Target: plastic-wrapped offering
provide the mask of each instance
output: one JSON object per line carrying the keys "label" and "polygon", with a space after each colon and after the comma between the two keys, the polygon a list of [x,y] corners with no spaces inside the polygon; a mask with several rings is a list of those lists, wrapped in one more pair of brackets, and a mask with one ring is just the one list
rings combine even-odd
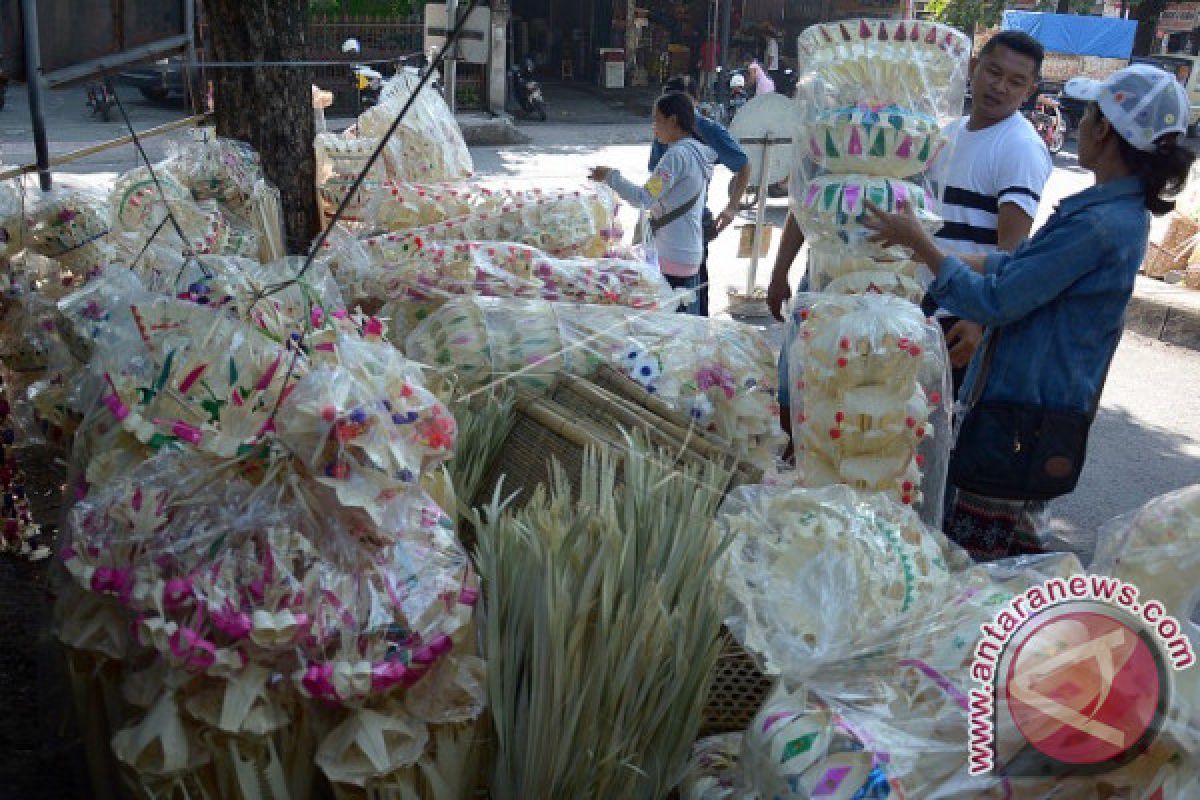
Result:
{"label": "plastic-wrapped offering", "polygon": [[[403,181],[453,181],[468,178],[474,169],[472,160],[454,116],[440,94],[427,85],[416,97],[409,111],[387,144],[384,155],[390,178]],[[360,115],[357,126],[360,136],[377,139],[383,136],[410,97],[417,89],[419,75],[415,70],[403,69],[385,83],[378,104]]]}
{"label": "plastic-wrapped offering", "polygon": [[453,371],[462,390],[508,379],[536,390],[550,386],[561,371],[587,375],[603,364],[615,367],[647,391],[727,441],[748,460],[761,465],[772,463],[783,436],[776,426],[775,361],[766,342],[755,329],[733,322],[712,320],[667,312],[631,312],[621,307],[565,304],[497,298],[454,298],[421,322],[406,340],[405,353],[423,363]]}
{"label": "plastic-wrapped offering", "polygon": [[393,240],[388,262],[380,263],[384,249],[343,237],[334,241],[329,264],[352,300],[369,305],[387,301],[381,315],[393,320],[392,335],[400,341],[412,328],[453,295],[469,295],[528,298],[649,308],[668,307],[674,294],[658,270],[644,262],[616,259],[556,258],[530,246],[505,242],[432,242],[411,240],[403,244]]}
{"label": "plastic-wrapped offering", "polygon": [[908,181],[894,178],[849,174],[826,174],[805,182],[803,191],[792,194],[792,209],[805,236],[818,241],[825,240],[870,251],[883,252],[881,248],[866,241],[872,232],[863,225],[866,215],[866,202],[871,203],[887,212],[894,212],[906,208],[913,208],[921,219],[924,226],[934,232],[942,223],[932,212],[936,207],[936,201],[927,190]]}
{"label": "plastic-wrapped offering", "polygon": [[244,216],[257,184],[264,179],[260,159],[256,151],[247,144],[236,140],[216,136],[215,128],[195,128],[192,133],[192,141],[174,146],[166,163],[176,179],[186,187],[197,201],[215,200],[229,207],[234,213]]}
{"label": "plastic-wrapped offering", "polygon": [[529,203],[517,198],[495,211],[483,210],[461,217],[439,221],[400,233],[371,237],[363,242],[373,263],[387,264],[419,248],[425,242],[451,242],[470,241],[509,242],[528,245],[560,257],[604,257],[623,235],[616,223],[617,200],[607,187],[597,186],[594,190],[544,194]]}
{"label": "plastic-wrapped offering", "polygon": [[25,223],[24,218],[24,202],[22,186],[18,179],[0,182],[0,259],[19,253],[24,246]]}
{"label": "plastic-wrapped offering", "polygon": [[925,528],[914,513],[880,495],[859,494],[841,485],[814,490],[754,486],[735,489],[725,500],[717,523],[734,539],[727,556],[727,591],[732,605],[727,625],[747,649],[764,657],[768,671],[781,673],[788,681],[798,681],[825,662],[869,645],[905,615],[916,614],[943,599],[950,581],[946,558],[949,548],[941,534]]}
{"label": "plastic-wrapped offering", "polygon": [[811,292],[833,294],[862,294],[873,293],[897,296],[919,304],[926,291],[917,278],[917,263],[908,259],[877,259],[833,243],[814,243],[809,246],[808,263],[809,284]]}
{"label": "plastic-wrapped offering", "polygon": [[903,504],[919,506],[928,525],[940,522],[942,490],[950,443],[949,420],[948,360],[939,327],[929,322],[914,303],[883,295],[841,296],[807,294],[797,298],[792,323],[796,329],[788,355],[794,438],[802,457],[804,484],[814,487],[842,483],[862,490],[886,491]]}
{"label": "plastic-wrapped offering", "polygon": [[806,71],[821,76],[823,92],[842,104],[896,105],[936,117],[943,124],[960,115],[971,52],[970,39],[960,31],[942,24],[913,20],[850,19],[810,26],[798,38],[798,50]]}
{"label": "plastic-wrapped offering", "polygon": [[55,260],[82,275],[90,274],[102,268],[114,257],[115,249],[107,239],[112,227],[110,211],[105,199],[96,192],[80,190],[56,190],[41,197],[37,206],[28,215],[28,234],[27,245],[33,252]]}
{"label": "plastic-wrapped offering", "polygon": [[[258,252],[258,236],[250,227],[228,216],[212,201],[202,204],[194,201],[190,192],[162,165],[155,173],[158,178],[157,186],[147,167],[141,167],[121,175],[116,181],[111,197],[117,231],[135,234],[137,242],[132,248],[140,251],[142,244],[150,237],[182,247],[193,253],[239,256],[256,256]],[[181,244],[174,226],[167,218],[167,205],[186,238],[186,244]]]}
{"label": "plastic-wrapped offering", "polygon": [[830,172],[839,173],[853,173],[900,178],[908,178],[925,171],[937,156],[945,142],[936,118],[913,112],[899,106],[882,106],[856,105],[820,111],[807,127],[807,157]]}
{"label": "plastic-wrapped offering", "polygon": [[1139,587],[1145,595],[1163,603],[1170,613],[1182,619],[1191,619],[1200,599],[1200,532],[1200,484],[1155,498],[1137,511],[1108,522],[1100,531],[1091,571],[1121,578]]}
{"label": "plastic-wrapped offering", "polygon": [[739,778],[742,747],[742,733],[715,735],[698,740],[693,746],[686,773],[680,784],[680,795],[683,800],[759,800],[756,796],[739,788]]}
{"label": "plastic-wrapped offering", "polygon": [[[351,138],[329,133],[317,133],[314,144],[317,163],[316,180],[320,210],[325,223],[331,219],[378,144],[378,139]],[[365,178],[355,197],[341,218],[341,224],[356,230],[372,228],[380,186],[386,177],[386,168],[383,160],[377,160]]]}

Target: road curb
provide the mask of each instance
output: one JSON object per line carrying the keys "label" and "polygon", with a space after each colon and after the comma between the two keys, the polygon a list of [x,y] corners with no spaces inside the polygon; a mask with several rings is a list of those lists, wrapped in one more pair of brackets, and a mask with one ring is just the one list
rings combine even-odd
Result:
{"label": "road curb", "polygon": [[1127,310],[1125,326],[1127,330],[1177,346],[1200,351],[1200,291],[1186,288],[1139,276]]}

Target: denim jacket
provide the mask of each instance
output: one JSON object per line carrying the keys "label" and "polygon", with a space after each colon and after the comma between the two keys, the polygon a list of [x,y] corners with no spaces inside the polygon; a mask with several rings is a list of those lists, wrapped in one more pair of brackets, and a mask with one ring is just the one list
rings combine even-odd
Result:
{"label": "denim jacket", "polygon": [[1012,253],[997,253],[987,257],[985,274],[976,273],[956,256],[947,257],[929,291],[944,309],[986,326],[988,330],[968,370],[961,396],[970,397],[991,337],[999,336],[980,400],[1037,405],[1048,409],[1089,411],[1101,387],[1107,365],[1118,343],[1125,312],[1146,247],[1151,217],[1144,204],[1142,181],[1132,176],[1094,186],[1063,200],[1045,225]]}

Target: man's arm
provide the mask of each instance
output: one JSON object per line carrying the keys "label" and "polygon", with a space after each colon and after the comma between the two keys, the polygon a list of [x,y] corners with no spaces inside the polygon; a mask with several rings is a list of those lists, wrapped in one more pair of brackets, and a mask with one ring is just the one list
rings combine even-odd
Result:
{"label": "man's arm", "polygon": [[1034,220],[1021,206],[1011,202],[1007,202],[999,205],[998,218],[998,246],[1001,251],[1012,252],[1022,242],[1029,237]]}
{"label": "man's arm", "polygon": [[[1001,251],[1011,252],[1029,236],[1033,223],[1033,218],[1019,205],[1013,202],[1007,202],[1000,205],[998,213],[998,246]],[[984,330],[983,326],[970,320],[960,319],[946,332],[946,342],[951,363],[954,368],[962,368],[968,365],[981,342]],[[984,274],[984,259],[980,257],[961,257],[974,271]]]}
{"label": "man's arm", "polygon": [[790,269],[805,240],[802,232],[793,215],[789,213],[783,231],[767,293],[767,305],[772,315],[778,320],[783,321],[783,307],[792,296],[789,280]]}
{"label": "man's arm", "polygon": [[720,212],[715,221],[717,232],[722,232],[736,218],[741,199],[749,184],[752,171],[750,163],[748,161],[735,173],[730,185],[728,206]]}

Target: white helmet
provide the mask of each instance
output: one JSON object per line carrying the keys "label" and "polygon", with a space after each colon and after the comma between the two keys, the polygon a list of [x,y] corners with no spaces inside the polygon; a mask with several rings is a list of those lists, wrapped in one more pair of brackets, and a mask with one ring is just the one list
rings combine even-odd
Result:
{"label": "white helmet", "polygon": [[745,88],[745,76],[741,74],[734,74],[730,80],[730,88]]}
{"label": "white helmet", "polygon": [[359,41],[354,38],[348,38],[342,45],[341,49],[344,54],[357,53],[361,52],[361,47]]}

